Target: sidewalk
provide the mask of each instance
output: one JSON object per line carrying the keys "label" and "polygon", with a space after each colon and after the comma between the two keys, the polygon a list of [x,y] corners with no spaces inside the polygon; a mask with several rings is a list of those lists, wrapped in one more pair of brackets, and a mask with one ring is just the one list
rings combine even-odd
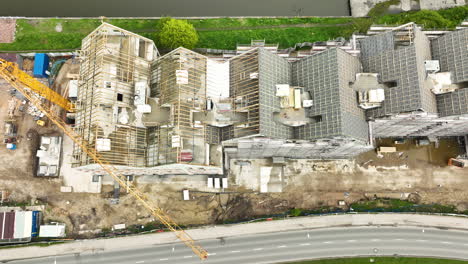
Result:
{"label": "sidewalk", "polygon": [[[299,217],[282,220],[232,225],[212,226],[190,230],[186,231],[196,240],[210,239],[224,237],[247,235],[275,232],[281,232],[293,230],[348,226],[373,226],[377,225],[406,226],[418,226],[468,230],[468,217],[407,214],[398,214],[384,213],[382,214],[352,214],[321,216]],[[17,259],[43,257],[48,256],[79,253],[120,250],[123,248],[129,249],[129,244],[133,248],[149,247],[159,244],[171,243],[178,242],[174,234],[169,232],[144,235],[105,239],[85,240],[77,241],[40,248],[36,247],[25,247],[6,249],[0,250],[0,261]]]}

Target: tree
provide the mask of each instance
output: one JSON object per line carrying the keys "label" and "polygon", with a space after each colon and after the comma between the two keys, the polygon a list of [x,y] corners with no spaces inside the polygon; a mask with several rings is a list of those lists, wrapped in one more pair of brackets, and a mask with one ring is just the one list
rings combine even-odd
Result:
{"label": "tree", "polygon": [[158,45],[163,48],[170,49],[174,49],[182,46],[189,49],[193,49],[198,41],[198,35],[193,25],[184,20],[178,20],[171,18],[163,18],[157,26],[159,32],[157,37]]}
{"label": "tree", "polygon": [[167,22],[171,20],[173,20],[171,19],[173,18],[165,16],[167,17],[161,17],[163,18],[159,19],[157,24],[156,25],[156,29],[157,31],[161,31],[166,22]]}

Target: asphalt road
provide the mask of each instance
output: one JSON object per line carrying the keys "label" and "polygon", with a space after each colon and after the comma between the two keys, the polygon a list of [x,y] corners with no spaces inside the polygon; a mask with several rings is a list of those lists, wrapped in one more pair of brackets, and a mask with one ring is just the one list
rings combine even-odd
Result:
{"label": "asphalt road", "polygon": [[[201,245],[210,252],[209,259],[202,262],[211,264],[268,263],[275,263],[294,260],[333,257],[366,255],[370,256],[409,255],[464,259],[468,259],[468,232],[433,229],[393,227],[352,227],[348,228],[337,228],[306,230],[224,238],[202,241]],[[181,244],[167,244],[141,249],[122,249],[121,251],[103,252],[96,251],[82,254],[8,262],[16,264],[76,264],[80,263],[107,264],[156,264],[201,263],[197,256]]]}

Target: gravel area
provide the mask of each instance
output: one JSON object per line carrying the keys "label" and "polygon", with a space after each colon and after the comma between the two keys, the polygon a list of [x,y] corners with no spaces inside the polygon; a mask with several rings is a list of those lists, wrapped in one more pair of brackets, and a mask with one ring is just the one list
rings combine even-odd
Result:
{"label": "gravel area", "polygon": [[1,19],[0,20],[0,43],[11,43],[14,41],[16,28],[16,20],[14,19],[7,18],[3,18]]}

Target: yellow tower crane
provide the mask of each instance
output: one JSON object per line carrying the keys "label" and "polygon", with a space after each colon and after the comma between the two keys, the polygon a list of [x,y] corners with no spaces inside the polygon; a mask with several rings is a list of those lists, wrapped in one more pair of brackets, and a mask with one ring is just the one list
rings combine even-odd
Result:
{"label": "yellow tower crane", "polygon": [[75,108],[74,104],[56,92],[33,77],[19,69],[15,64],[4,60],[0,58],[0,69],[6,73],[1,76],[11,83],[7,78],[9,78],[20,84],[24,87],[31,89],[32,91],[45,98],[51,102],[59,106],[64,109],[68,112],[74,112]]}
{"label": "yellow tower crane", "polygon": [[170,230],[174,232],[177,237],[197,255],[202,259],[208,258],[208,252],[198,244],[157,205],[131,183],[127,183],[125,176],[118,171],[114,166],[103,160],[95,148],[89,146],[87,142],[46,105],[41,102],[41,96],[69,111],[75,111],[74,105],[68,100],[19,69],[15,63],[10,62],[0,59],[0,74],[6,81],[20,92],[36,107],[43,113],[79,146],[85,152],[91,157],[94,162],[98,164],[123,188],[127,189],[131,195],[137,199],[147,210]]}

